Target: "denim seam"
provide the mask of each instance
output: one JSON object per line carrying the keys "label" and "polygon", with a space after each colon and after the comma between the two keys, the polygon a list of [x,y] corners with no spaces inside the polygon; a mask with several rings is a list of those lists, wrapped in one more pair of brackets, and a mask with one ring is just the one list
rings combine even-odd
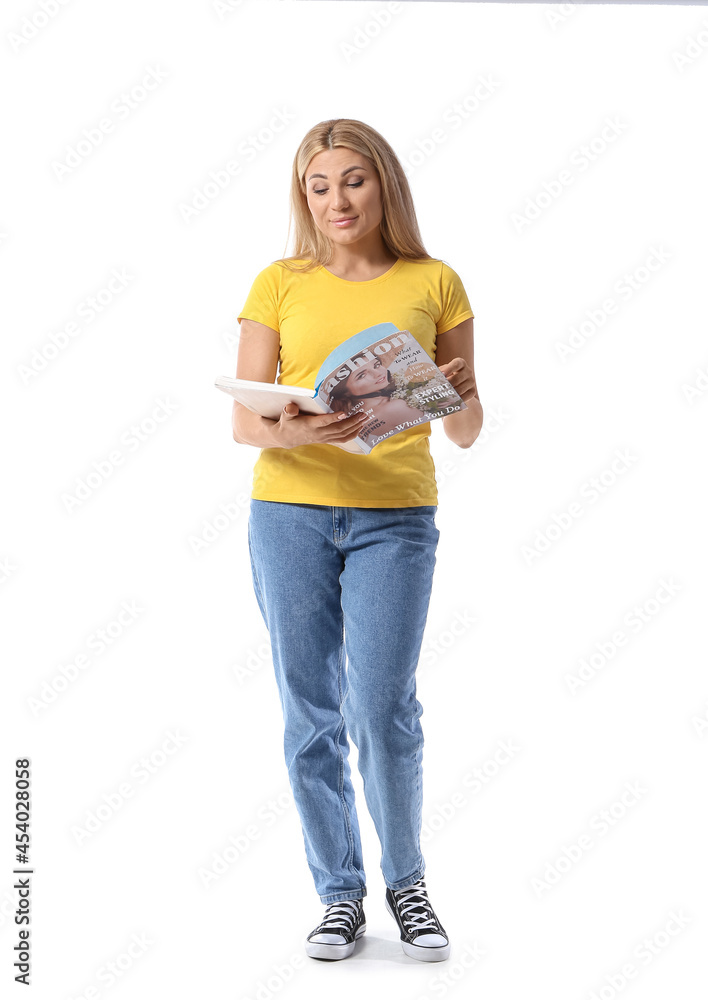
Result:
{"label": "denim seam", "polygon": [[321,902],[326,905],[333,902],[337,902],[350,899],[364,899],[367,895],[367,890],[366,886],[361,886],[358,895],[353,895],[354,890],[349,890],[337,893],[332,893],[321,896]]}
{"label": "denim seam", "polygon": [[424,867],[420,837],[422,822],[422,778],[421,757],[424,741],[423,734],[419,738],[418,746],[415,757],[416,761],[416,796],[417,808],[416,829],[415,833],[416,839],[416,848],[420,859],[421,867]]}
{"label": "denim seam", "polygon": [[[417,747],[412,756],[416,764],[416,788],[415,792],[416,800],[416,813],[415,846],[420,862],[418,870],[419,872],[424,865],[420,840],[420,834],[422,822],[422,782],[421,753],[424,743],[424,737],[422,732],[418,739]],[[419,704],[417,701],[417,693],[414,687],[413,695],[416,705],[410,718],[410,726],[412,731],[415,728],[416,718],[419,718]]]}
{"label": "denim seam", "polygon": [[420,880],[424,878],[425,874],[425,867],[423,863],[419,868],[417,868],[413,875],[399,881],[406,884],[395,883],[392,885],[386,881],[386,886],[393,891],[397,891],[410,887]]}
{"label": "denim seam", "polygon": [[[333,506],[331,507],[332,515],[333,542],[338,546],[346,540],[351,530],[351,516],[349,512],[349,508],[340,508]],[[338,516],[340,517],[340,520],[349,520],[349,527],[342,535],[341,531],[338,535],[336,529],[336,520]],[[344,511],[342,515],[337,515],[337,510]]]}
{"label": "denim seam", "polygon": [[[349,845],[347,867],[351,874],[359,878],[352,865],[354,849],[354,845],[349,814],[343,792],[344,782],[344,758],[339,740],[345,725],[345,720],[342,714],[341,722],[337,732],[335,742],[339,759],[339,773],[338,792],[343,812]],[[342,621],[338,665],[338,687],[340,707],[343,701],[342,682],[342,668],[345,656],[344,635],[344,614],[342,611]]]}
{"label": "denim seam", "polygon": [[254,581],[263,606],[265,608],[265,603],[262,591],[258,577],[251,539],[250,523],[247,530],[248,546],[253,572]]}

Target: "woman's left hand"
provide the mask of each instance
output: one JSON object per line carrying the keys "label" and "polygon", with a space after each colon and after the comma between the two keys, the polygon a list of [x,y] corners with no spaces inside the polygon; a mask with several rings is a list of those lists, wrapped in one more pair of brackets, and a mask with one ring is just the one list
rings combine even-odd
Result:
{"label": "woman's left hand", "polygon": [[455,389],[463,402],[468,403],[474,398],[478,399],[476,383],[474,373],[467,361],[462,358],[455,358],[449,363],[438,366],[441,372]]}

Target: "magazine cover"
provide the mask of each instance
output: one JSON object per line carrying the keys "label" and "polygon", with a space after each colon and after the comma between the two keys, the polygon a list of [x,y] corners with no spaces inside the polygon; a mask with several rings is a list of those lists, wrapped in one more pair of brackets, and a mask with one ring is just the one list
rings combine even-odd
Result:
{"label": "magazine cover", "polygon": [[394,323],[381,323],[364,330],[345,341],[327,357],[317,376],[315,395],[330,412],[353,413],[363,411],[369,416],[356,439],[368,453],[379,442],[415,426],[466,408],[465,404],[434,362],[409,331],[399,331]]}
{"label": "magazine cover", "polygon": [[340,446],[353,453],[368,454],[380,441],[418,425],[466,408],[465,404],[434,362],[409,331],[401,331],[392,323],[381,323],[366,329],[344,341],[324,361],[316,377],[315,390],[278,383],[274,384],[220,376],[215,379],[215,386],[259,414],[277,420],[284,405],[290,401],[295,402],[303,413],[343,412],[349,415],[363,411],[368,417],[356,438]]}

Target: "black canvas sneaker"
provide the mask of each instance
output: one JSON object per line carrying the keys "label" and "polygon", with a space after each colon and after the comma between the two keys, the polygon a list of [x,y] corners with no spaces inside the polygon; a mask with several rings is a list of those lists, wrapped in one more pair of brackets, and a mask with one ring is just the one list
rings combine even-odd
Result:
{"label": "black canvas sneaker", "polygon": [[424,881],[420,880],[408,888],[394,891],[387,887],[386,892],[386,907],[396,921],[401,933],[402,948],[408,956],[421,961],[443,961],[449,957],[450,949],[448,938],[429,901]]}
{"label": "black canvas sneaker", "polygon": [[354,950],[356,941],[366,930],[366,925],[362,899],[338,901],[327,906],[323,920],[307,937],[305,949],[308,956],[319,959],[337,960],[349,957]]}

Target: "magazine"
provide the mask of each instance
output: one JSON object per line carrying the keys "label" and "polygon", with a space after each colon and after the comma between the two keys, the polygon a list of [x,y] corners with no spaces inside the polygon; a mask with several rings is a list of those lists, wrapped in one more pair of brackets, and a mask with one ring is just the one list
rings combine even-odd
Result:
{"label": "magazine", "polygon": [[260,415],[277,420],[287,402],[295,402],[303,414],[344,412],[348,415],[363,411],[368,415],[357,437],[340,445],[353,453],[368,454],[380,442],[415,426],[467,408],[465,404],[434,362],[409,331],[401,331],[391,322],[370,327],[345,340],[323,362],[317,375],[314,394],[310,389],[220,376],[214,381],[217,387]]}

